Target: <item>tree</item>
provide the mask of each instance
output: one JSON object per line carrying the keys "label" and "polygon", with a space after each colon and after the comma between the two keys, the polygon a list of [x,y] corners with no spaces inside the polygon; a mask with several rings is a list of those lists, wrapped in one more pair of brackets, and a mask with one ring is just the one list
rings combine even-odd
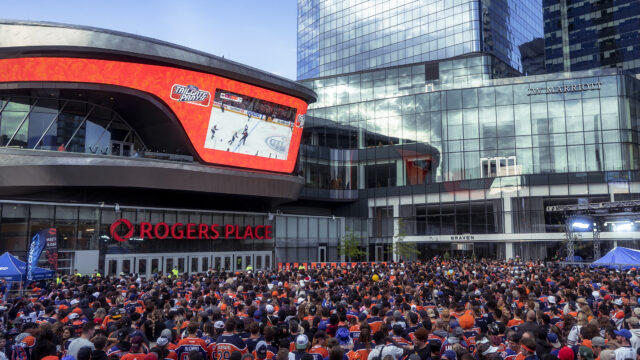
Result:
{"label": "tree", "polygon": [[417,248],[416,242],[409,242],[405,241],[406,232],[405,231],[405,225],[403,220],[399,218],[398,223],[398,233],[394,237],[395,240],[393,248],[393,252],[397,257],[399,261],[410,260],[418,257],[421,253]]}
{"label": "tree", "polygon": [[365,251],[360,248],[360,238],[361,237],[349,230],[348,229],[338,247],[338,252],[341,257],[345,257],[348,261],[357,260],[366,255],[366,251]]}

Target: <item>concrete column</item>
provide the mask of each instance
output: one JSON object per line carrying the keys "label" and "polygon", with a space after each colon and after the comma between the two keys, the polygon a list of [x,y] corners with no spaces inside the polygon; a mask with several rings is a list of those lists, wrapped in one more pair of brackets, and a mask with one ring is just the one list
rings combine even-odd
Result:
{"label": "concrete column", "polygon": [[396,244],[398,236],[400,232],[399,206],[399,205],[395,204],[394,206],[393,204],[393,216],[394,218],[393,223],[394,225],[392,243],[392,258],[395,263],[399,260],[397,255],[396,252]]}
{"label": "concrete column", "polygon": [[[502,198],[503,202],[503,216],[504,232],[505,234],[509,234],[513,233],[513,225],[511,208],[511,197],[504,197]],[[505,196],[505,194],[502,195]]]}
{"label": "concrete column", "polygon": [[[507,194],[503,194],[503,205],[504,233],[507,234],[513,234],[513,227],[512,208],[511,197],[509,196],[504,197]],[[506,260],[515,258],[513,247],[513,242],[505,242],[505,258]]]}
{"label": "concrete column", "polygon": [[507,260],[515,258],[513,246],[513,242],[508,242],[506,243],[505,244],[505,259]]}

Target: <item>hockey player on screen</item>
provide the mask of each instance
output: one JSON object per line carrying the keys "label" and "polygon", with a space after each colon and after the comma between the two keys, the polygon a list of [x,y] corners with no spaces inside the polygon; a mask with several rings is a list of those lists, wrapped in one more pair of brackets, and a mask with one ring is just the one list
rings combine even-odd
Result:
{"label": "hockey player on screen", "polygon": [[213,128],[211,128],[211,139],[213,140],[215,136],[216,131],[220,129],[217,128],[217,124],[216,126],[215,124]]}
{"label": "hockey player on screen", "polygon": [[227,143],[230,145],[232,145],[235,140],[236,139],[238,135],[237,131],[235,132],[234,132],[229,142]]}
{"label": "hockey player on screen", "polygon": [[240,140],[239,141],[238,145],[245,145],[246,141],[246,139],[248,136],[248,132],[245,130],[242,134],[242,136]]}

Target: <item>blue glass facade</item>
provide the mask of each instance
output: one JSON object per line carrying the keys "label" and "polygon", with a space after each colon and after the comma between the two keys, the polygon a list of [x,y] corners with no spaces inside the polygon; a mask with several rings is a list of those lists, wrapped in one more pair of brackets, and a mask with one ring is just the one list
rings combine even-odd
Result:
{"label": "blue glass facade", "polygon": [[[546,206],[640,199],[640,142],[638,138],[640,125],[640,81],[613,70],[501,78],[495,76],[496,69],[510,68],[491,55],[479,55],[304,81],[319,94],[319,101],[310,106],[304,131],[300,165],[307,184],[301,196],[304,201],[334,201],[333,212],[346,218],[347,229],[358,235],[371,260],[380,260],[378,248],[390,249],[400,234],[408,241],[416,241],[425,253],[443,253],[461,242],[475,242],[477,256],[499,257],[552,258],[558,254],[564,234],[564,215],[545,212]],[[610,228],[616,220],[607,218],[602,225],[603,239],[615,235]],[[591,257],[593,248],[586,244],[581,255]],[[606,240],[603,249],[613,247],[613,241]]]}
{"label": "blue glass facade", "polygon": [[575,71],[613,67],[621,68],[634,74],[640,73],[640,2],[636,0],[575,1],[559,0],[544,0],[544,20],[546,67],[548,72]]}
{"label": "blue glass facade", "polygon": [[396,1],[378,0],[374,1],[298,0],[298,57],[297,68],[298,80],[329,76],[421,62],[439,60],[476,52],[489,52],[519,71],[523,71],[519,46],[542,36],[542,13],[540,0],[509,1],[505,0],[464,0]]}

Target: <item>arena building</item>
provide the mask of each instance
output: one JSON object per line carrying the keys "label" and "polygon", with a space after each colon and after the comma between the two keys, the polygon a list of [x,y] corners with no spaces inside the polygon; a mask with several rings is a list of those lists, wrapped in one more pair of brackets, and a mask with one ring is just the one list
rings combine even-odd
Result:
{"label": "arena building", "polygon": [[[326,216],[305,216],[300,219],[316,230],[304,247],[286,223],[299,219],[273,211],[278,204],[296,200],[305,182],[295,171],[306,106],[317,98],[314,92],[301,84],[222,58],[148,38],[100,29],[47,23],[0,21],[0,248],[24,257],[32,236],[43,228],[57,228],[60,271],[146,274],[173,269],[193,272],[215,267],[232,270],[271,267],[278,261],[296,260],[297,252],[312,251],[316,258],[322,242],[334,249],[343,229],[342,220]],[[289,248],[295,238],[295,251],[277,254],[276,247]]]}

